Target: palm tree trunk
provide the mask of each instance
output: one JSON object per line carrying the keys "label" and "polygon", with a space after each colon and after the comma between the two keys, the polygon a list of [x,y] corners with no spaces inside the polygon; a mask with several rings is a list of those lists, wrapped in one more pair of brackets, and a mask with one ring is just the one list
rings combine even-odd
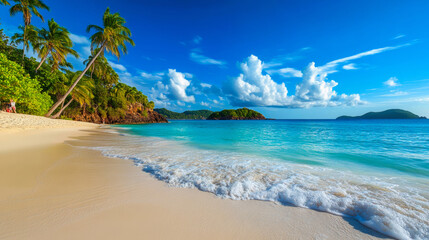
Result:
{"label": "palm tree trunk", "polygon": [[61,114],[71,103],[74,99],[72,97],[67,104],[62,107],[58,112],[59,113],[57,113],[53,116],[50,118],[54,119],[58,118]]}
{"label": "palm tree trunk", "polygon": [[61,99],[57,101],[45,115],[47,117],[51,116],[51,115],[60,104],[65,101],[66,98],[71,92],[81,79],[91,66],[95,61],[100,54],[101,54],[104,49],[105,45],[105,43],[103,43],[98,53],[97,54],[91,61],[84,70],[79,76],[66,93]]}
{"label": "palm tree trunk", "polygon": [[36,69],[35,72],[39,71],[38,70],[46,60],[48,55],[48,52],[43,58]]}
{"label": "palm tree trunk", "polygon": [[27,24],[25,24],[23,36],[23,48],[22,63],[23,68],[24,66],[25,55],[26,45],[26,34]]}

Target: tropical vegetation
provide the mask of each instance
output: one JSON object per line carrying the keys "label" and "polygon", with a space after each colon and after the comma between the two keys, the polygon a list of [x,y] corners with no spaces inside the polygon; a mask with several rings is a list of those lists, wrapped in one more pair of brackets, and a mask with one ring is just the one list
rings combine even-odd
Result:
{"label": "tropical vegetation", "polygon": [[241,109],[232,110],[234,109],[227,110],[223,110],[219,112],[215,112],[210,115],[207,119],[208,120],[264,120],[265,118],[262,114],[256,111],[246,108],[239,108]]}
{"label": "tropical vegetation", "polygon": [[[38,28],[30,24],[33,15],[45,20],[39,12],[40,9],[49,10],[49,7],[40,0],[0,0],[1,5],[11,5],[10,12],[12,16],[22,12],[25,26],[19,26],[19,31],[9,38],[0,28],[0,101],[2,109],[6,108],[11,98],[16,102],[18,112],[32,114],[48,116],[52,118],[60,117],[86,121],[112,123],[130,122],[166,121],[165,118],[153,111],[154,105],[144,94],[135,88],[122,83],[119,76],[107,61],[106,54],[110,54],[119,59],[121,55],[127,53],[127,44],[134,46],[130,31],[125,25],[126,21],[117,13],[111,13],[109,7],[104,13],[101,26],[89,25],[86,30],[93,33],[89,39],[91,43],[91,55],[86,59],[82,59],[83,70],[74,71],[71,64],[67,60],[67,56],[72,56],[79,60],[79,55],[73,48],[70,32],[63,26],[59,25],[53,18],[49,20],[46,27]],[[38,59],[26,56],[25,53],[31,49],[37,54]]]}
{"label": "tropical vegetation", "polygon": [[153,110],[157,112],[169,119],[186,120],[186,119],[193,120],[201,120],[205,119],[213,113],[212,111],[208,110],[202,110],[186,111],[182,113],[180,113],[168,110],[164,108],[158,108],[160,109],[155,109]]}

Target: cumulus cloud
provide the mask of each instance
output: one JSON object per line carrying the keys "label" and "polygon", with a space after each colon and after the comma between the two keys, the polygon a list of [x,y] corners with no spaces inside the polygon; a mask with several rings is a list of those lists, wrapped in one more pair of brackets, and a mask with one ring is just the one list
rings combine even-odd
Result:
{"label": "cumulus cloud", "polygon": [[386,85],[390,87],[393,87],[400,86],[400,85],[397,78],[396,77],[393,77],[389,78],[386,82],[385,80],[384,85]]}
{"label": "cumulus cloud", "polygon": [[224,87],[224,89],[227,94],[232,105],[237,106],[280,106],[289,104],[291,99],[287,95],[288,91],[284,83],[279,84],[273,81],[268,74],[264,75],[262,72],[263,66],[262,62],[255,56],[251,55],[241,66],[242,73],[238,77],[227,83]]}
{"label": "cumulus cloud", "polygon": [[[152,88],[152,92],[151,96],[160,103],[168,99],[171,100],[177,100],[177,104],[182,105],[186,102],[195,103],[195,97],[192,95],[188,95],[187,89],[191,84],[191,82],[185,78],[185,74],[177,71],[174,69],[168,69],[167,79],[163,82],[164,81],[158,81],[156,85]],[[162,105],[166,103],[160,104]]]}
{"label": "cumulus cloud", "polygon": [[358,69],[354,63],[349,63],[351,64],[347,64],[342,67],[344,70],[354,70]]}
{"label": "cumulus cloud", "polygon": [[185,78],[185,74],[178,72],[174,69],[169,69],[168,74],[169,79],[169,83],[168,87],[170,91],[170,94],[176,98],[178,100],[185,102],[190,102],[195,103],[195,97],[193,96],[188,96],[186,92],[186,88],[190,85],[190,81],[189,81]]}
{"label": "cumulus cloud", "polygon": [[258,106],[281,107],[300,108],[316,106],[328,106],[351,105],[355,105],[363,103],[358,94],[348,95],[344,94],[339,95],[332,89],[339,84],[332,80],[327,82],[326,78],[328,73],[323,67],[316,67],[314,63],[309,64],[302,73],[302,82],[296,86],[295,95],[288,96],[288,91],[284,83],[278,83],[273,80],[270,75],[263,73],[263,63],[256,56],[252,55],[241,65],[241,69],[242,73],[237,77],[225,84],[224,90],[233,106]]}

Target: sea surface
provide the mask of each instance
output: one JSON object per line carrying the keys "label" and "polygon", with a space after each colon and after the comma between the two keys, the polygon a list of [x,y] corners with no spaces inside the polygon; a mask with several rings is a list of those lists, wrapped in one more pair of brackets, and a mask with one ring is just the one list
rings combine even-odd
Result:
{"label": "sea surface", "polygon": [[126,136],[126,142],[120,145],[97,147],[107,156],[133,160],[144,171],[149,173],[172,186],[195,188],[215,194],[220,197],[241,200],[253,199],[271,201],[286,205],[308,208],[354,218],[368,227],[395,238],[402,239],[429,239],[429,120],[278,120],[256,121],[174,121],[164,124],[122,125],[116,128],[121,134]]}

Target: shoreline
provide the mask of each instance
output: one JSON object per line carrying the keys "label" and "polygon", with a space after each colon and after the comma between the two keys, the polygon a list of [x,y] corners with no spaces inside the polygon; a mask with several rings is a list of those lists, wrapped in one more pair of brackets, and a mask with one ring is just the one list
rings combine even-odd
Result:
{"label": "shoreline", "polygon": [[[105,157],[98,151],[85,148],[105,139],[107,135],[115,134],[94,126],[46,128],[18,131],[13,134],[0,132],[0,140],[7,141],[18,148],[0,148],[0,170],[0,184],[3,190],[0,194],[0,238],[5,239],[110,239],[134,239],[138,238],[177,239],[339,239],[378,239],[387,237],[361,225],[355,220],[313,210],[255,200],[241,201],[221,199],[212,194],[193,189],[173,188],[135,167],[132,161]],[[21,142],[38,143],[24,145]]]}

